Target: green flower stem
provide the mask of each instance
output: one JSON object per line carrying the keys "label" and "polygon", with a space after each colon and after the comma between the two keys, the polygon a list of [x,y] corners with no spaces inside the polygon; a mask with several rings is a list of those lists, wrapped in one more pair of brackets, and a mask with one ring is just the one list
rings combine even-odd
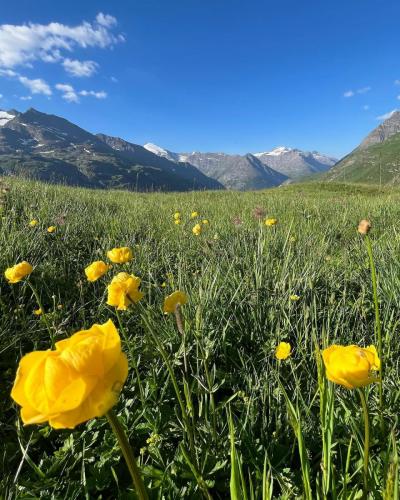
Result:
{"label": "green flower stem", "polygon": [[369,428],[369,419],[367,403],[365,395],[364,389],[358,389],[359,394],[363,411],[364,423],[364,458],[363,462],[364,466],[363,465],[364,473],[364,497],[367,498],[368,490],[368,475],[369,453],[369,443],[370,439]]}
{"label": "green flower stem", "polygon": [[145,398],[143,389],[139,372],[135,357],[124,326],[119,312],[117,309],[115,311],[119,326],[122,335],[129,352],[132,366],[133,366],[136,375],[139,391],[141,402],[144,409],[145,406]]}
{"label": "green flower stem", "polygon": [[135,490],[138,496],[139,500],[148,500],[148,495],[145,487],[131,447],[125,432],[118,418],[111,409],[106,415],[109,423],[117,439],[131,476]]}
{"label": "green flower stem", "polygon": [[381,435],[384,436],[383,404],[383,377],[384,363],[382,345],[382,337],[380,316],[378,298],[376,269],[373,257],[371,241],[367,233],[365,236],[365,241],[369,260],[373,293],[373,297],[375,312],[375,334],[378,347],[378,355],[381,362],[381,367],[379,381],[379,399],[380,421],[380,425]]}
{"label": "green flower stem", "polygon": [[32,284],[28,279],[26,282],[31,290],[35,298],[38,305],[42,312],[43,318],[46,325],[46,327],[49,333],[51,343],[51,347],[54,348],[55,344],[55,341],[54,332],[49,322],[44,309],[41,302],[39,295],[35,288]]}
{"label": "green flower stem", "polygon": [[152,339],[156,346],[165,364],[172,382],[178,403],[180,407],[182,417],[184,425],[184,429],[188,439],[190,447],[191,456],[194,461],[197,467],[197,462],[195,450],[194,435],[192,427],[182,398],[180,392],[177,380],[172,366],[168,358],[167,353],[163,347],[156,333],[154,332],[147,319],[143,314],[142,318]]}
{"label": "green flower stem", "polygon": [[187,377],[188,373],[187,359],[186,352],[186,335],[185,330],[183,324],[183,320],[180,306],[179,303],[176,307],[174,312],[177,326],[178,330],[182,337],[183,346],[184,368],[185,374]]}

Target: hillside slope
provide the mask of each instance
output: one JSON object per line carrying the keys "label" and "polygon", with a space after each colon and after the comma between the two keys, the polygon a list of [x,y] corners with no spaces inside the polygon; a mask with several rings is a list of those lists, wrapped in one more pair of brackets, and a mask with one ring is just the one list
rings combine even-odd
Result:
{"label": "hillside slope", "polygon": [[323,179],[329,181],[338,181],[353,182],[375,184],[400,184],[400,112],[396,112],[388,119],[371,132],[354,151],[345,157],[323,176]]}
{"label": "hillside slope", "polygon": [[0,173],[4,175],[17,175],[50,182],[97,188],[113,188],[133,190],[170,190],[181,191],[197,189],[211,189],[222,188],[219,183],[207,178],[193,167],[187,168],[179,167],[173,162],[166,160],[160,161],[159,157],[145,150],[141,146],[131,145],[131,151],[129,155],[112,147],[105,141],[68,121],[60,117],[43,113],[32,108],[24,113],[12,112],[2,112],[0,131]]}

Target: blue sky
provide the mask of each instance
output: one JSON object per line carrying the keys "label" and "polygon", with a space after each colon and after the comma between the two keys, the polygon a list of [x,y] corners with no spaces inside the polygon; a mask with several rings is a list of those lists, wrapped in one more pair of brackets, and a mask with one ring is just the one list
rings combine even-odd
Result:
{"label": "blue sky", "polygon": [[100,0],[57,2],[45,0],[15,0],[2,4],[0,25],[0,108],[24,110],[31,106],[43,111],[61,115],[91,131],[116,135],[137,143],[153,142],[173,151],[218,151],[240,153],[264,151],[283,145],[341,156],[352,150],[370,130],[379,124],[378,118],[400,107],[400,29],[400,2],[396,0],[246,0],[116,0],[112,2]]}

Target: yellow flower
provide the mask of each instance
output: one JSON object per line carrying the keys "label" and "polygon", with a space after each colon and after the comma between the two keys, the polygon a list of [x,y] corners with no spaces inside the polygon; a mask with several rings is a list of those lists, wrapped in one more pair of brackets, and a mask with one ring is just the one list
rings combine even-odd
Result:
{"label": "yellow flower", "polygon": [[4,274],[9,283],[17,283],[22,280],[25,276],[29,275],[33,270],[32,266],[28,262],[24,261],[18,264],[17,264],[10,268],[7,268]]}
{"label": "yellow flower", "polygon": [[292,301],[296,301],[300,300],[300,296],[295,294],[291,294],[293,295],[290,295],[290,300]]}
{"label": "yellow flower", "polygon": [[192,229],[193,234],[197,236],[201,234],[202,228],[200,224],[196,224]]}
{"label": "yellow flower", "polygon": [[181,219],[181,214],[178,210],[178,212],[175,212],[174,216],[173,216],[175,220],[177,220]]}
{"label": "yellow flower", "polygon": [[178,290],[174,292],[165,298],[163,308],[163,312],[166,314],[170,313],[174,313],[178,305],[181,306],[186,304],[188,300],[188,299],[187,295],[183,292]]}
{"label": "yellow flower", "polygon": [[36,309],[33,311],[34,315],[39,316],[43,314],[43,312],[41,308],[37,308],[39,309]]}
{"label": "yellow flower", "polygon": [[191,214],[191,218],[195,218],[199,217],[199,213],[197,211],[193,211]]}
{"label": "yellow flower", "polygon": [[92,282],[96,281],[100,278],[109,270],[109,266],[102,261],[100,260],[101,261],[96,261],[91,264],[85,268],[85,273],[88,280],[88,281]]}
{"label": "yellow flower", "polygon": [[202,224],[206,225],[210,223],[209,222],[208,219],[203,219],[202,222]]}
{"label": "yellow flower", "polygon": [[361,220],[358,226],[358,229],[357,229],[360,234],[364,235],[368,234],[372,226],[371,225],[370,221],[364,219],[362,220]]}
{"label": "yellow flower", "polygon": [[121,344],[118,331],[110,319],[107,323],[101,325],[95,324],[88,330],[77,332],[69,338],[56,343],[56,350],[34,351],[24,356],[20,361],[11,396],[21,407],[21,417],[24,424],[37,424],[47,422],[54,428],[74,428],[79,424],[93,418],[102,416],[116,404],[121,389],[127,377],[128,371],[127,358],[121,350]]}
{"label": "yellow flower", "polygon": [[126,310],[129,305],[139,302],[143,298],[144,294],[139,289],[141,281],[139,277],[123,272],[121,272],[112,279],[111,283],[108,287],[108,297],[107,304],[111,306],[117,307],[118,310]]}
{"label": "yellow flower", "polygon": [[29,226],[33,227],[37,226],[38,222],[36,219],[34,219],[29,222]]}
{"label": "yellow flower", "polygon": [[166,286],[166,282],[163,282],[161,285],[161,287],[165,288]]}
{"label": "yellow flower", "polygon": [[177,225],[181,224],[181,219],[176,219],[175,218],[174,223]]}
{"label": "yellow flower", "polygon": [[118,248],[114,248],[106,253],[109,259],[110,260],[114,263],[125,263],[130,262],[133,258],[132,252],[130,248],[128,247],[122,247]]}
{"label": "yellow flower", "polygon": [[372,373],[380,370],[381,363],[377,353],[376,348],[372,345],[366,348],[362,348],[355,345],[346,346],[332,345],[322,351],[322,355],[328,380],[347,388],[352,389],[365,386],[377,381],[378,377]]}
{"label": "yellow flower", "polygon": [[49,234],[50,233],[54,233],[56,230],[56,226],[49,226],[47,230]]}
{"label": "yellow flower", "polygon": [[277,224],[277,219],[275,218],[267,218],[265,221],[265,225],[268,226],[273,226]]}
{"label": "yellow flower", "polygon": [[289,343],[285,342],[280,342],[276,349],[275,354],[276,359],[280,360],[284,360],[288,358],[290,356],[291,352],[291,346]]}

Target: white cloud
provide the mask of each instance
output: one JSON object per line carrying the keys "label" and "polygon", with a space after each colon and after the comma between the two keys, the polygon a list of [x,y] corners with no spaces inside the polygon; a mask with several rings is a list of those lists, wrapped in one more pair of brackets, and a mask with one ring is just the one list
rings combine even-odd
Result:
{"label": "white cloud", "polygon": [[30,79],[24,76],[19,76],[18,79],[22,84],[30,90],[32,94],[41,94],[49,96],[53,93],[52,92],[50,87],[43,79],[37,78],[39,79]]}
{"label": "white cloud", "polygon": [[400,85],[400,79],[398,79],[394,81],[395,86],[396,85]]}
{"label": "white cloud", "polygon": [[96,17],[96,20],[99,25],[110,28],[114,26],[116,26],[117,22],[116,18],[110,15],[100,12]]}
{"label": "white cloud", "polygon": [[32,96],[28,95],[29,96],[20,96],[20,100],[25,101],[32,100]]}
{"label": "white cloud", "polygon": [[62,98],[68,102],[73,102],[77,103],[79,102],[79,98],[77,94],[72,86],[68,84],[56,84],[55,86],[57,90],[61,91],[62,93]]}
{"label": "white cloud", "polygon": [[110,80],[114,83],[118,83],[118,79],[116,77],[112,76],[111,75]]}
{"label": "white cloud", "polygon": [[389,119],[392,115],[398,111],[399,110],[395,109],[391,111],[382,115],[377,117],[377,120],[384,120]]}
{"label": "white cloud", "polygon": [[82,61],[76,60],[72,60],[68,58],[65,58],[62,63],[64,68],[69,75],[77,77],[89,77],[93,75],[97,71],[98,65],[96,62],[90,60]]}
{"label": "white cloud", "polygon": [[76,91],[72,85],[68,84],[56,84],[55,88],[62,93],[62,98],[68,102],[72,102],[77,103],[79,102],[79,96],[86,97],[90,96],[99,99],[104,99],[107,97],[107,93],[104,91],[100,91],[86,90]]}
{"label": "white cloud", "polygon": [[370,106],[368,105],[364,105],[362,109],[366,111],[370,109]]}
{"label": "white cloud", "polygon": [[343,96],[347,98],[352,97],[357,94],[365,94],[371,90],[371,88],[370,86],[366,86],[355,90],[349,90],[345,92],[344,92]]}
{"label": "white cloud", "polygon": [[1,69],[0,67],[0,76],[13,77],[15,77],[19,75],[15,72],[9,69]]}
{"label": "white cloud", "polygon": [[89,91],[83,90],[79,92],[79,95],[86,96],[92,96],[98,99],[104,99],[107,97],[107,93],[104,91],[98,91],[98,92],[91,90]]}
{"label": "white cloud", "polygon": [[20,25],[14,25],[6,24],[0,25],[0,67],[7,68],[14,68],[21,65],[25,66],[37,60],[54,63],[63,60],[63,52],[71,53],[76,48],[98,47],[103,48],[111,47],[124,40],[123,34],[113,34],[112,29],[117,25],[116,18],[99,12],[94,22],[90,23],[85,21],[78,25],[72,26],[54,22],[45,25],[31,23]]}
{"label": "white cloud", "polygon": [[3,97],[3,94],[0,94],[0,99],[4,98]]}

